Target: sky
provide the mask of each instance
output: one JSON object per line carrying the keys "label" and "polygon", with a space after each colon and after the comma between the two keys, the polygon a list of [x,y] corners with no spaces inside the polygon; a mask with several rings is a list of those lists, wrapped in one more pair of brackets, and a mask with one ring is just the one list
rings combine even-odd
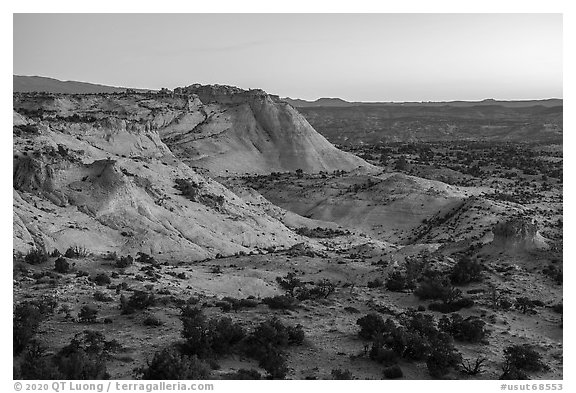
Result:
{"label": "sky", "polygon": [[17,75],[37,75],[117,86],[158,89],[162,87],[172,88],[196,83],[233,85],[243,88],[260,88],[279,96],[312,100],[322,97],[337,97],[352,101],[425,101],[562,98],[563,88],[562,61],[562,14],[13,14],[13,73]]}

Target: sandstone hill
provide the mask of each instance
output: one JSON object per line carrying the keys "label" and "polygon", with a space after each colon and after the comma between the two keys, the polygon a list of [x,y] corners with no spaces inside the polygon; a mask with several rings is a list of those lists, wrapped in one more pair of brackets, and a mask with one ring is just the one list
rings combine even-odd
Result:
{"label": "sandstone hill", "polygon": [[229,87],[196,85],[171,94],[137,93],[69,95],[55,94],[14,94],[14,250],[23,252],[33,247],[62,250],[75,245],[84,246],[93,251],[146,252],[184,260],[191,260],[278,247],[292,247],[301,238],[263,209],[250,205],[217,182],[201,175],[198,170],[258,173],[276,171],[329,171],[372,167],[354,155],[338,150],[312,129],[302,116],[288,105],[279,103],[262,91],[245,91]]}

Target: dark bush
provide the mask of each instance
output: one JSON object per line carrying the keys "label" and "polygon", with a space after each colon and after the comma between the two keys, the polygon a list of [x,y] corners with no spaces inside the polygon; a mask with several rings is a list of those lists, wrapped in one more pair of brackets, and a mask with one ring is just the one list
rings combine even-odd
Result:
{"label": "dark bush", "polygon": [[286,290],[291,297],[294,297],[294,293],[295,289],[304,285],[304,284],[300,279],[296,277],[295,273],[290,272],[284,277],[276,277],[276,281],[282,289]]}
{"label": "dark bush", "polygon": [[134,291],[130,298],[126,299],[123,294],[120,299],[120,307],[123,314],[131,314],[138,310],[142,310],[146,309],[155,305],[156,301],[153,293],[149,293],[144,291],[134,290]]}
{"label": "dark bush", "polygon": [[234,322],[228,317],[221,318],[214,318],[209,320],[208,327],[211,344],[211,351],[219,356],[231,353],[236,345],[245,337],[246,333],[242,326]]}
{"label": "dark bush", "polygon": [[59,371],[51,356],[46,356],[46,348],[36,341],[31,339],[19,368],[19,374],[14,376],[16,379],[31,380],[48,380],[63,379],[63,375]]}
{"label": "dark bush", "polygon": [[111,295],[108,294],[104,292],[98,291],[96,292],[95,292],[93,296],[96,301],[106,302],[110,302],[114,300]]}
{"label": "dark bush", "polygon": [[388,277],[385,284],[386,288],[390,291],[397,292],[403,291],[410,288],[410,286],[406,276],[399,271],[393,271]]}
{"label": "dark bush", "polygon": [[452,289],[445,280],[441,280],[437,278],[427,278],[422,281],[418,287],[414,292],[417,297],[422,300],[441,300],[446,301],[450,297],[450,293]]}
{"label": "dark bush", "polygon": [[155,327],[160,326],[163,324],[161,320],[157,317],[154,315],[149,315],[143,320],[143,324],[146,326],[150,326]]}
{"label": "dark bush", "polygon": [[55,270],[59,273],[65,274],[69,272],[70,270],[70,265],[68,261],[64,258],[62,257],[58,257],[55,261]]}
{"label": "dark bush", "polygon": [[210,378],[211,370],[209,365],[196,357],[195,355],[189,357],[181,354],[174,348],[167,348],[155,353],[151,362],[148,363],[146,367],[140,368],[138,372],[144,380],[204,380]]}
{"label": "dark bush", "polygon": [[102,286],[107,285],[111,283],[111,279],[110,278],[106,273],[99,273],[91,279],[96,285]]}
{"label": "dark bush", "polygon": [[474,343],[480,342],[486,337],[485,322],[477,317],[472,316],[465,319],[459,314],[453,314],[449,317],[443,316],[438,323],[439,329],[449,334],[457,340]]}
{"label": "dark bush", "polygon": [[462,370],[462,372],[468,375],[476,375],[480,374],[484,372],[484,363],[485,363],[487,359],[483,357],[477,357],[474,361],[474,363],[471,362],[471,360],[463,360],[461,364]]}
{"label": "dark bush", "polygon": [[464,257],[458,261],[458,262],[453,268],[450,274],[450,279],[453,284],[458,285],[464,285],[473,282],[480,282],[482,279],[482,273],[483,267],[480,262],[474,261],[468,257]]}
{"label": "dark bush", "polygon": [[157,266],[159,265],[155,259],[151,256],[147,254],[142,252],[139,252],[138,251],[136,260],[141,263],[146,264]]}
{"label": "dark bush", "polygon": [[435,378],[442,378],[453,368],[457,366],[461,363],[462,357],[455,349],[449,340],[443,336],[438,339],[433,341],[431,351],[426,361],[427,368],[431,376]]}
{"label": "dark bush", "polygon": [[44,250],[36,249],[32,249],[28,251],[28,252],[25,256],[24,261],[29,264],[34,265],[40,264],[48,261],[48,255]]}
{"label": "dark bush", "polygon": [[55,361],[64,379],[77,380],[87,380],[108,379],[109,377],[107,370],[107,359],[110,353],[118,349],[119,345],[114,341],[106,341],[102,333],[88,330],[81,333],[76,334],[68,346],[65,347],[55,355]]}
{"label": "dark bush", "polygon": [[78,315],[80,322],[89,323],[94,323],[96,320],[96,316],[97,318],[98,311],[95,307],[88,305],[84,305],[81,309]]}
{"label": "dark bush", "polygon": [[381,279],[377,278],[371,281],[368,281],[367,286],[369,288],[378,288],[383,286],[384,284],[384,283]]}
{"label": "dark bush", "polygon": [[270,378],[275,379],[284,379],[288,371],[287,362],[287,357],[285,353],[280,349],[274,346],[268,345],[259,359],[258,359],[260,367],[267,371]]}
{"label": "dark bush", "polygon": [[90,254],[89,253],[86,248],[78,246],[70,246],[65,252],[64,256],[67,258],[82,258],[86,257]]}
{"label": "dark bush", "polygon": [[221,318],[207,319],[201,309],[187,306],[182,309],[181,318],[183,325],[182,335],[186,340],[185,348],[188,353],[199,356],[201,358],[207,358],[216,355],[224,355],[232,352],[234,348],[245,336],[245,331],[239,324],[233,323],[231,319],[227,317]]}
{"label": "dark bush", "polygon": [[298,304],[298,300],[294,297],[283,295],[278,295],[280,296],[269,297],[262,299],[262,302],[272,309],[292,310],[296,308]]}
{"label": "dark bush", "polygon": [[451,313],[456,312],[464,308],[469,308],[474,305],[474,301],[468,298],[462,298],[446,303],[445,302],[441,303],[431,303],[428,308],[432,311],[435,311],[443,313]]}
{"label": "dark bush", "polygon": [[126,268],[132,265],[133,263],[133,259],[131,255],[126,255],[128,256],[121,256],[119,260],[116,261],[115,266],[118,268]]}
{"label": "dark bush", "polygon": [[394,379],[403,377],[403,373],[401,368],[397,365],[395,365],[388,367],[384,368],[383,372],[384,376],[388,379]]}
{"label": "dark bush", "polygon": [[504,351],[506,365],[513,369],[531,372],[539,371],[547,369],[547,367],[542,361],[542,356],[529,345],[515,345],[507,347]]}
{"label": "dark bush", "polygon": [[17,305],[14,310],[13,317],[13,349],[14,355],[20,354],[35,335],[42,321],[46,318],[46,314],[42,313],[40,309],[37,305],[28,302],[24,302]]}
{"label": "dark bush", "polygon": [[530,313],[534,313],[535,311],[535,307],[542,303],[540,303],[536,301],[530,299],[526,297],[517,297],[514,305],[516,309],[520,310],[523,314]]}
{"label": "dark bush", "polygon": [[286,364],[286,356],[283,352],[283,348],[292,345],[301,345],[304,339],[304,333],[301,325],[291,326],[286,326],[278,318],[273,318],[263,322],[244,340],[243,349],[246,355],[259,361],[259,365],[266,370],[271,378],[284,378],[288,370]]}
{"label": "dark bush", "polygon": [[382,345],[384,345],[383,340],[377,340],[373,342],[369,355],[370,359],[379,363],[386,365],[393,365],[397,363],[399,356],[394,350],[387,348]]}
{"label": "dark bush", "polygon": [[379,334],[385,331],[387,326],[382,317],[375,313],[371,313],[357,320],[356,324],[360,326],[359,336],[365,339],[371,340],[375,338]]}

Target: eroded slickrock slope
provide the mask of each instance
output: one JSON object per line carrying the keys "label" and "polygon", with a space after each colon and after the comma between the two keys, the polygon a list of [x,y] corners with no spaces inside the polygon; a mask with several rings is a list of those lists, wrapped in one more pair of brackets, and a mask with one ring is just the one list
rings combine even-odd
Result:
{"label": "eroded slickrock slope", "polygon": [[356,156],[336,148],[310,126],[306,119],[290,105],[261,90],[253,90],[247,91],[227,86],[213,86],[194,85],[174,90],[178,96],[193,97],[186,104],[186,108],[182,111],[168,124],[160,130],[161,137],[176,155],[192,166],[203,167],[218,175],[233,174],[262,174],[276,172],[294,171],[300,169],[306,172],[313,172],[356,169],[360,167],[371,171],[375,168]]}

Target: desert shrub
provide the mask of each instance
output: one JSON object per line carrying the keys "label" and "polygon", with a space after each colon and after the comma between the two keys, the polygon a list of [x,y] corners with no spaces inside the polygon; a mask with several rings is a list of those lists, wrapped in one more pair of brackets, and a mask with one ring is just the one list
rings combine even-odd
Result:
{"label": "desert shrub", "polygon": [[388,367],[384,368],[383,372],[384,376],[388,379],[394,379],[403,377],[403,373],[401,368],[397,365],[395,365]]}
{"label": "desert shrub", "polygon": [[370,359],[379,363],[386,365],[392,365],[397,363],[399,356],[394,350],[387,348],[383,346],[384,344],[383,340],[375,340],[372,345],[369,354]]}
{"label": "desert shrub", "polygon": [[462,357],[455,349],[449,339],[442,336],[432,342],[432,346],[431,351],[427,358],[426,363],[429,374],[435,378],[442,378],[453,368],[457,366],[461,363]]}
{"label": "desert shrub", "polygon": [[397,292],[405,290],[409,288],[409,283],[406,276],[399,271],[393,271],[388,277],[385,284],[386,288],[390,291]]}
{"label": "desert shrub", "polygon": [[444,313],[453,313],[458,311],[464,308],[469,308],[474,305],[474,301],[468,298],[462,297],[464,298],[457,299],[450,302],[432,303],[428,306],[429,310]]}
{"label": "desert shrub", "polygon": [[95,276],[91,278],[91,282],[92,281],[97,285],[102,286],[107,285],[111,283],[111,280],[109,276],[105,273],[100,273]]}
{"label": "desert shrub", "polygon": [[55,261],[55,270],[59,273],[65,274],[69,272],[70,270],[70,265],[68,261],[64,258],[62,257],[58,257]]}
{"label": "desert shrub", "polygon": [[503,372],[501,376],[498,378],[501,380],[528,380],[530,379],[528,375],[523,371],[516,368],[508,366],[507,364],[503,366]]}
{"label": "desert shrub", "polygon": [[453,284],[458,285],[464,285],[473,282],[478,282],[482,280],[482,273],[483,267],[481,263],[477,261],[474,261],[468,257],[463,257],[465,258],[460,259],[457,263],[453,268],[450,274],[450,279]]}
{"label": "desert shrub", "polygon": [[110,302],[114,300],[111,295],[101,291],[98,291],[94,293],[93,296],[96,301],[106,302]]}
{"label": "desert shrub", "polygon": [[340,369],[334,369],[331,371],[332,379],[335,380],[353,380],[354,378],[351,372],[347,369],[344,370]]}
{"label": "desert shrub", "polygon": [[162,322],[157,316],[153,315],[149,315],[143,320],[143,324],[146,326],[150,326],[155,327],[160,326],[163,324]]}
{"label": "desert shrub", "polygon": [[303,236],[314,238],[331,238],[348,234],[351,232],[337,229],[326,228],[318,227],[312,229],[304,227],[295,228],[295,232]]}
{"label": "desert shrub", "polygon": [[220,309],[224,312],[228,312],[232,310],[232,304],[226,301],[219,301],[214,304],[217,307],[222,308]]}
{"label": "desert shrub", "polygon": [[183,325],[182,335],[186,342],[186,350],[192,354],[204,358],[211,355],[211,346],[210,333],[208,329],[208,321],[201,309],[194,307],[187,306],[182,308],[180,318]]}
{"label": "desert shrub", "polygon": [[86,257],[90,254],[86,248],[78,246],[71,246],[65,251],[64,256],[67,258],[81,258]]}
{"label": "desert shrub", "polygon": [[429,278],[427,277],[420,283],[418,287],[414,292],[417,297],[422,300],[441,300],[445,301],[449,298],[451,289],[452,289],[445,281],[437,278]]}
{"label": "desert shrub", "polygon": [[[261,346],[268,344],[278,347],[285,347],[291,345],[299,345],[303,343],[305,334],[301,325],[292,326],[283,324],[278,318],[271,318],[261,323],[248,338],[251,343]],[[251,348],[255,350],[259,348]]]}
{"label": "desert shrub", "polygon": [[232,310],[237,311],[244,308],[252,308],[256,307],[260,302],[254,298],[250,298],[238,299],[230,297],[224,297],[221,302],[216,303],[217,306],[222,308],[224,312]]}
{"label": "desert shrub", "polygon": [[217,355],[225,355],[231,353],[234,347],[245,337],[246,333],[242,326],[233,322],[228,316],[223,318],[218,318],[210,319],[208,323],[208,330],[210,335],[211,347],[211,351]]}
{"label": "desert shrub", "polygon": [[138,310],[143,310],[148,308],[154,306],[156,302],[155,297],[153,293],[149,293],[144,291],[134,290],[133,294],[127,299],[122,295],[120,299],[120,307],[123,314],[131,314]]}
{"label": "desert shrub", "polygon": [[57,258],[61,256],[62,256],[62,255],[58,249],[54,249],[50,254],[51,257]]}
{"label": "desert shrub", "polygon": [[404,349],[402,355],[405,359],[417,361],[425,359],[426,355],[430,350],[431,346],[428,338],[419,333],[408,330],[409,331],[403,331],[401,336],[397,336],[396,341],[399,338],[404,340],[397,343],[404,346]]}
{"label": "desert shrub", "polygon": [[117,260],[116,261],[115,266],[118,268],[126,268],[132,265],[133,263],[133,257],[130,255],[126,255],[128,256],[122,256]]}
{"label": "desert shrub", "polygon": [[286,326],[278,318],[272,318],[261,323],[244,341],[243,346],[243,350],[246,355],[259,361],[259,365],[268,372],[269,377],[276,379],[280,378],[284,378],[288,370],[286,363],[286,356],[282,349],[291,345],[301,345],[304,339],[304,333],[301,325],[292,326]]}
{"label": "desert shrub", "polygon": [[294,297],[294,292],[296,288],[304,286],[304,283],[300,279],[296,277],[295,273],[290,272],[284,277],[279,277],[281,276],[276,277],[276,281],[282,289],[286,290],[290,296]]}
{"label": "desert shrub", "polygon": [[318,281],[310,291],[311,295],[314,297],[320,297],[325,299],[329,297],[329,295],[330,295],[335,292],[335,286],[331,281],[327,279],[323,279],[323,280]]}
{"label": "desert shrub", "polygon": [[526,297],[517,297],[514,305],[516,309],[520,310],[523,314],[530,313],[534,313],[535,311],[535,307],[541,304],[543,304],[536,301],[530,299]]}
{"label": "desert shrub", "polygon": [[472,376],[480,374],[484,372],[484,363],[485,363],[487,359],[483,357],[478,357],[474,360],[473,364],[471,360],[464,360],[463,358],[461,365],[462,372],[468,375],[472,375]]}
{"label": "desert shrub", "polygon": [[235,346],[244,338],[246,334],[242,326],[233,322],[229,317],[219,318],[215,318],[208,320],[201,309],[187,306],[182,309],[180,318],[183,324],[182,336],[186,339],[185,349],[187,353],[199,356],[201,358],[207,358],[216,355],[224,355],[232,352]]}
{"label": "desert shrub", "polygon": [[55,356],[55,361],[60,372],[65,379],[76,380],[85,380],[108,379],[109,377],[107,370],[107,359],[110,353],[116,351],[119,347],[118,343],[114,341],[106,341],[104,335],[99,332],[88,330],[75,335],[70,344],[60,350]]}
{"label": "desert shrub", "polygon": [[262,379],[262,375],[256,370],[252,369],[248,370],[246,369],[239,369],[237,371],[225,374],[221,377],[225,380],[260,380]]}
{"label": "desert shrub", "polygon": [[141,378],[145,380],[202,380],[209,379],[211,373],[210,366],[205,362],[199,359],[194,355],[190,356],[186,356],[180,353],[174,348],[166,348],[156,352],[151,361],[144,367],[137,370],[137,373],[141,374]]}
{"label": "desert shrub", "polygon": [[357,320],[356,324],[360,326],[359,336],[365,339],[369,340],[375,338],[379,334],[385,331],[387,326],[382,317],[375,313],[371,313]]}
{"label": "desert shrub", "polygon": [[48,380],[63,379],[63,375],[60,373],[51,356],[46,356],[46,348],[38,342],[34,340],[31,340],[24,355],[17,374],[13,375],[15,379],[32,380]]}
{"label": "desert shrub", "polygon": [[420,334],[424,337],[431,339],[435,338],[440,334],[435,324],[434,317],[431,315],[413,311],[409,311],[402,315],[400,321],[403,327],[410,332],[415,332]]}
{"label": "desert shrub", "polygon": [[80,322],[87,323],[94,323],[96,320],[96,316],[97,318],[98,311],[95,307],[88,305],[84,305],[81,309],[78,315]]}
{"label": "desert shrub", "polygon": [[151,256],[147,254],[142,252],[139,252],[138,251],[136,260],[141,263],[146,264],[150,264],[156,266],[158,266],[159,265],[157,261]]}
{"label": "desert shrub", "polygon": [[295,309],[298,304],[298,300],[294,297],[283,295],[278,295],[280,296],[269,297],[262,299],[262,302],[272,309],[279,309],[286,310],[286,309],[290,310]]}
{"label": "desert shrub", "polygon": [[24,260],[27,263],[33,265],[41,264],[42,263],[47,262],[48,258],[48,254],[43,250],[38,249],[34,248],[34,249],[29,250],[27,254],[25,255]]}
{"label": "desert shrub", "polygon": [[20,354],[35,335],[41,323],[46,317],[46,315],[42,313],[38,306],[28,302],[24,302],[17,305],[16,306],[13,313],[13,349],[14,355]]}
{"label": "desert shrub", "polygon": [[513,369],[531,372],[539,371],[547,369],[547,367],[542,361],[542,356],[529,345],[515,345],[507,347],[504,351],[506,365]]}
{"label": "desert shrub", "polygon": [[449,317],[443,316],[438,323],[439,329],[449,334],[457,340],[474,343],[480,342],[486,337],[485,322],[477,317],[469,317],[465,319],[459,314],[453,314]]}
{"label": "desert shrub", "polygon": [[384,283],[381,279],[377,278],[371,281],[368,281],[367,286],[369,288],[378,288],[383,286],[384,284]]}
{"label": "desert shrub", "polygon": [[270,378],[275,379],[284,379],[288,371],[287,362],[287,357],[285,353],[280,349],[276,347],[270,345],[265,348],[263,353],[258,360],[259,362],[259,366],[265,370],[266,370]]}

